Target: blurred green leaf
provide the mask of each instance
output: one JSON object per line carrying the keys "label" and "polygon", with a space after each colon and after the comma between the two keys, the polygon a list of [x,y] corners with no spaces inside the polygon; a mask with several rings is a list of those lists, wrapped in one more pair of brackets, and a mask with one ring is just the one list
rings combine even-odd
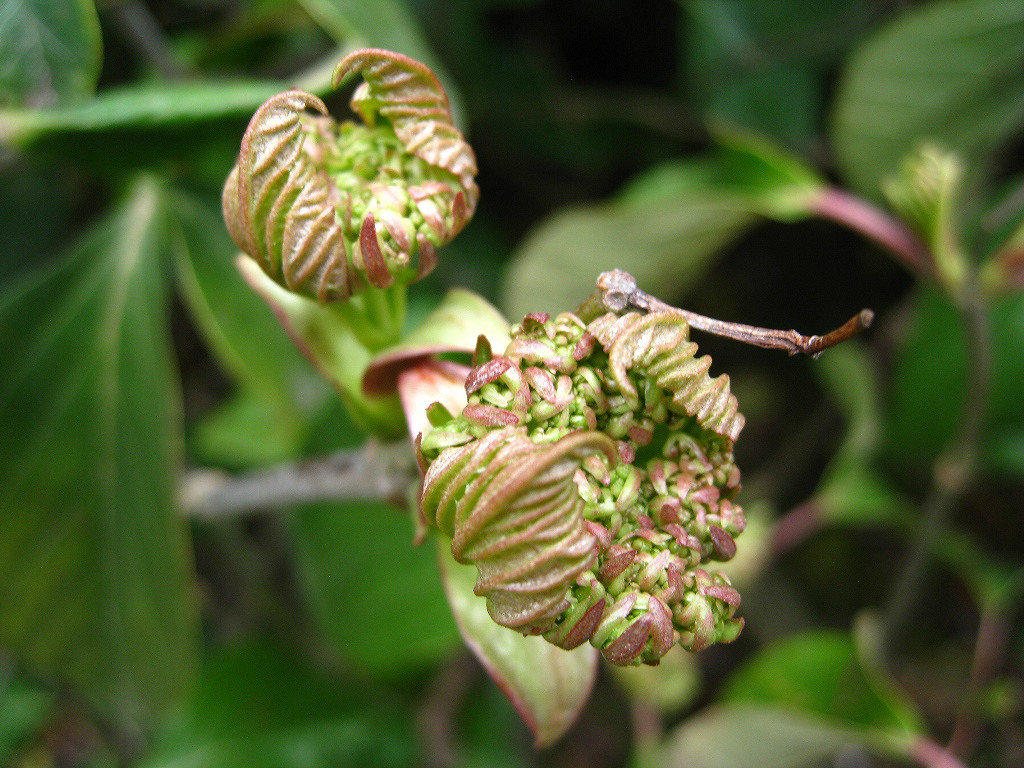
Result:
{"label": "blurred green leaf", "polygon": [[784,4],[766,0],[680,0],[687,13],[686,42],[688,84],[701,108],[713,119],[719,119],[766,134],[790,146],[809,147],[818,128],[820,109],[829,69],[871,20],[871,9],[855,0],[793,0]]}
{"label": "blurred green leaf", "polygon": [[920,733],[923,727],[920,716],[905,699],[875,676],[865,671],[854,640],[848,633],[820,630],[793,636],[766,648],[743,664],[729,680],[723,693],[723,702],[786,706],[808,715],[832,721],[834,726],[846,729],[870,729],[895,734]]}
{"label": "blurred green leaf", "polygon": [[405,434],[405,421],[397,395],[369,396],[363,393],[363,376],[372,357],[371,351],[356,334],[353,324],[357,323],[370,333],[378,331],[376,327],[367,328],[366,316],[358,316],[358,304],[364,297],[355,297],[348,302],[322,304],[292,292],[274,282],[254,260],[241,255],[237,263],[245,279],[271,308],[295,343],[342,396],[347,406],[360,427],[381,437],[395,437]]}
{"label": "blurred green leaf", "polygon": [[826,186],[823,178],[800,158],[777,146],[762,136],[744,131],[723,123],[710,127],[718,149],[717,159],[722,169],[720,186],[725,191],[733,192],[747,201],[751,209],[783,221],[795,221],[810,215],[813,199]]}
{"label": "blurred green leaf", "polygon": [[662,749],[662,764],[666,766],[682,766],[698,764],[703,768],[801,768],[820,765],[828,758],[846,749],[864,746],[864,735],[830,721],[784,708],[767,705],[729,703],[713,707],[687,719],[669,735]]}
{"label": "blurred green leaf", "polygon": [[474,565],[459,565],[452,556],[449,541],[439,535],[437,542],[437,555],[448,600],[464,640],[500,688],[504,691],[534,734],[537,747],[548,746],[558,739],[575,721],[590,694],[596,676],[598,653],[591,645],[584,645],[572,651],[565,651],[538,637],[527,637],[497,624],[488,613],[485,600],[473,592],[478,573]]}
{"label": "blurred green leaf", "polygon": [[23,156],[3,163],[0,173],[0,232],[4,232],[4,246],[0,253],[0,286],[31,273],[62,247],[71,221],[70,186],[65,169],[42,166]]}
{"label": "blurred green leaf", "polygon": [[487,681],[468,692],[459,710],[460,758],[456,768],[522,768],[533,763],[536,758],[528,740],[526,728],[512,704],[499,688]]}
{"label": "blurred green leaf", "polygon": [[913,510],[909,501],[890,484],[873,466],[878,453],[882,426],[882,409],[876,371],[871,357],[863,344],[853,341],[830,350],[815,363],[814,369],[824,388],[832,397],[842,412],[845,420],[844,437],[824,473],[814,497],[828,523],[854,526],[875,525],[901,528],[907,525]]}
{"label": "blurred green leaf", "polygon": [[[913,318],[894,366],[894,378],[885,436],[888,450],[903,461],[921,462],[933,460],[950,439],[960,414],[966,390],[967,370],[966,342],[958,314],[943,296],[934,291],[924,291],[916,298]],[[1019,445],[1024,428],[1024,378],[1020,373],[1020,350],[1024,348],[1024,293],[1016,293],[992,305],[989,316],[989,335],[991,343],[991,381],[982,437],[982,461],[996,461],[985,465],[988,470],[1013,471],[1018,462],[1014,457],[1013,445]]]}
{"label": "blurred green leaf", "polygon": [[10,109],[0,110],[0,140],[24,146],[49,134],[94,134],[124,128],[152,129],[173,126],[185,126],[235,115],[251,114],[269,97],[288,88],[290,84],[274,81],[218,81],[207,80],[188,83],[160,83],[132,85],[105,91],[87,103],[39,111]]}
{"label": "blurred green leaf", "polygon": [[166,325],[164,263],[167,247],[162,192],[153,180],[139,181],[120,207],[94,227],[61,265],[0,298],[0,367],[4,372],[0,389],[0,506],[5,512],[0,532],[0,642],[36,670],[76,683],[106,714],[117,713],[126,724],[144,724],[183,693],[192,678],[197,660],[198,623],[186,530],[175,509],[176,476],[181,460],[181,414]]}
{"label": "blurred green leaf", "polygon": [[189,454],[200,464],[211,465],[237,470],[254,468],[292,460],[302,452],[308,438],[309,423],[292,408],[284,406],[244,387],[231,397],[203,415],[188,435]]}
{"label": "blurred green leaf", "polygon": [[179,193],[173,197],[175,219],[180,226],[181,238],[176,263],[183,294],[198,326],[220,363],[237,382],[271,402],[305,412],[320,408],[326,389],[318,384],[321,380],[296,347],[264,301],[245,282],[236,265],[238,250],[228,235],[219,210],[194,197]]}
{"label": "blurred green leaf", "polygon": [[364,669],[390,677],[417,670],[437,661],[456,646],[459,638],[443,595],[431,546],[414,547],[412,523],[407,513],[382,503],[354,502],[343,505],[306,505],[293,514],[291,526],[297,557],[301,585],[316,619],[341,656]]}
{"label": "blurred green leaf", "polygon": [[217,652],[206,664],[197,689],[181,713],[170,721],[159,735],[153,753],[142,764],[144,768],[312,768],[324,766],[405,766],[415,763],[415,750],[409,714],[388,711],[364,680],[357,687],[349,681],[333,679],[304,665],[300,660],[275,647],[257,642]]}
{"label": "blurred green leaf", "polygon": [[195,322],[218,361],[241,387],[238,395],[208,415],[198,426],[192,443],[203,461],[239,468],[282,461],[297,455],[308,435],[311,418],[323,409],[326,399],[332,396],[330,389],[296,347],[264,301],[244,281],[236,265],[237,249],[227,234],[218,209],[191,195],[176,193],[173,198],[175,222],[181,229],[176,264],[182,292]]}
{"label": "blurred green leaf", "polygon": [[96,10],[92,0],[0,0],[0,104],[19,104],[37,108],[58,104],[70,104],[84,100],[94,92],[100,69],[102,55],[102,43]]}
{"label": "blurred green leaf", "polygon": [[661,659],[657,666],[642,665],[631,667],[610,666],[615,679],[634,700],[648,706],[652,705],[665,715],[673,715],[694,702],[701,689],[701,676],[696,656],[679,647],[673,647],[671,651]]}
{"label": "blurred green leaf", "polygon": [[989,154],[1024,126],[1024,4],[1002,0],[947,0],[918,6],[861,43],[847,64],[834,105],[832,142],[845,177],[857,191],[877,198],[881,178],[897,171],[899,160],[924,139],[930,139],[963,157],[965,167],[982,169]]}
{"label": "blurred green leaf", "polygon": [[0,667],[0,765],[15,765],[14,758],[19,747],[34,734],[39,733],[52,711],[56,695],[38,686],[30,684],[18,678],[8,679],[4,677],[4,670]]}
{"label": "blurred green leaf", "polygon": [[877,448],[881,426],[881,407],[879,386],[873,360],[864,344],[854,341],[850,341],[830,350],[815,363],[814,369],[823,387],[832,397],[843,413],[846,425],[843,443],[836,453],[843,458],[863,461],[869,458]]}
{"label": "blurred green leaf", "polygon": [[298,0],[308,13],[337,41],[353,49],[360,47],[378,47],[402,53],[427,65],[436,75],[447,93],[455,124],[463,128],[461,99],[454,81],[428,43],[417,20],[403,0]]}
{"label": "blurred green leaf", "polygon": [[505,277],[501,304],[512,319],[538,310],[553,313],[575,309],[593,290],[598,273],[618,267],[634,274],[640,286],[668,300],[695,284],[709,267],[713,256],[755,220],[747,205],[729,195],[708,187],[709,166],[699,161],[655,169],[661,190],[645,185],[637,199],[626,199],[601,204],[563,209],[544,221],[530,234],[514,256]]}
{"label": "blurred green leaf", "polygon": [[903,530],[911,524],[914,512],[913,503],[868,463],[859,459],[842,459],[830,465],[814,497],[828,523],[850,526],[878,526]]}

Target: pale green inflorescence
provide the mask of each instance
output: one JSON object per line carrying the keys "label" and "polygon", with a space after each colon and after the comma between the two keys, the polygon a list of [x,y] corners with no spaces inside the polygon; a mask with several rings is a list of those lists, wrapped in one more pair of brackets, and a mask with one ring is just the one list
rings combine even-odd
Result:
{"label": "pale green inflorescence", "polygon": [[740,597],[725,575],[705,568],[710,561],[731,559],[746,520],[735,498],[741,482],[731,451],[743,423],[726,377],[708,377],[709,358],[697,356],[684,318],[676,312],[607,314],[587,324],[575,315],[531,315],[513,329],[511,343],[501,356],[482,348],[466,383],[469,403],[459,416],[433,413],[434,428],[419,443],[427,467],[420,506],[427,521],[451,537],[454,557],[480,569],[476,592],[486,597],[492,618],[525,634],[539,634],[567,650],[589,640],[613,664],[656,663],[676,642],[691,651],[735,639],[743,625],[735,613]]}

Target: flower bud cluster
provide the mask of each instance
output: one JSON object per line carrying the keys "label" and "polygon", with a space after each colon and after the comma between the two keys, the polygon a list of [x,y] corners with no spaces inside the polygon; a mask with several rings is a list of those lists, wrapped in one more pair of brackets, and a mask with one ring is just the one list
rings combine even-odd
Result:
{"label": "flower bud cluster", "polygon": [[334,83],[357,71],[366,78],[350,102],[365,123],[335,123],[318,97],[295,89],[270,98],[255,114],[244,136],[239,159],[226,184],[223,197],[225,219],[233,239],[273,279],[293,291],[321,301],[342,301],[371,287],[384,289],[396,282],[410,283],[428,274],[437,264],[436,248],[448,243],[471,218],[478,198],[475,157],[467,142],[453,124],[445,93],[431,71],[418,62],[389,51],[366,49],[352,53],[339,64]]}
{"label": "flower bud cluster", "polygon": [[[465,383],[469,402],[461,414],[440,423],[419,444],[427,468],[421,507],[428,522],[469,516],[478,499],[460,487],[448,488],[444,504],[438,502],[439,489],[453,478],[441,469],[456,456],[472,456],[498,433],[529,440],[536,452],[554,451],[566,440],[580,441],[580,435],[601,436],[610,448],[576,451],[570,487],[582,509],[575,520],[565,517],[565,528],[574,526],[577,551],[587,536],[592,557],[579,559],[548,585],[548,592],[561,590],[562,602],[549,601],[547,613],[524,629],[568,650],[589,640],[613,664],[656,663],[676,642],[692,652],[737,637],[743,621],[735,616],[740,597],[725,575],[704,568],[709,562],[729,560],[736,551],[735,539],[745,528],[744,512],[735,501],[741,478],[733,460],[732,445],[743,423],[725,376],[712,380],[706,373],[710,360],[696,357],[685,320],[679,313],[636,314],[605,315],[587,324],[573,314],[528,316],[512,332],[512,340],[504,354],[477,360]],[[521,481],[505,506],[523,510],[555,493]],[[480,461],[464,483],[495,476],[486,461]],[[477,593],[488,597],[491,614],[500,622],[501,610],[491,607],[496,597],[478,583]],[[534,540],[534,558],[544,558],[545,540]],[[501,526],[505,518],[501,510],[490,510],[492,525]],[[440,528],[459,532],[457,523]]]}

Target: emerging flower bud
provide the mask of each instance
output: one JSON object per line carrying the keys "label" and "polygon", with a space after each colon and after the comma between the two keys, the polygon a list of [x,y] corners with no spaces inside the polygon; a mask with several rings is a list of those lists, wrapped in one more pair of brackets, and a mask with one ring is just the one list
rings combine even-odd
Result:
{"label": "emerging flower bud", "polygon": [[296,89],[271,97],[254,115],[243,138],[239,158],[224,187],[223,210],[231,237],[272,279],[291,290],[323,302],[345,300],[369,286],[386,289],[396,281],[410,283],[428,274],[436,264],[436,248],[448,243],[472,217],[478,199],[475,156],[460,132],[454,127],[445,93],[432,72],[420,63],[391,51],[364,49],[348,55],[335,70],[334,84],[359,71],[365,78],[350,102],[366,124],[334,122],[320,98]]}
{"label": "emerging flower bud", "polygon": [[614,665],[655,664],[676,642],[693,651],[737,637],[743,621],[734,617],[740,596],[722,573],[704,571],[706,562],[732,558],[746,519],[734,500],[741,479],[731,449],[744,423],[726,377],[709,378],[710,359],[697,357],[685,318],[678,312],[648,313],[606,314],[587,324],[574,315],[529,315],[514,330],[505,354],[477,360],[465,383],[469,402],[460,416],[443,419],[420,441],[421,461],[427,465],[420,505],[425,519],[451,537],[456,560],[478,565],[477,593],[488,597],[491,616],[501,624],[569,649],[589,640]]}

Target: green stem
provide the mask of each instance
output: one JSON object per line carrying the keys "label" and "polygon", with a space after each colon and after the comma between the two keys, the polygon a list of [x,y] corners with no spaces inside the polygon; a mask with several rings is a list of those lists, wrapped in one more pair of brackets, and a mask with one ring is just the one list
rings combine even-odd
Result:
{"label": "green stem", "polygon": [[956,432],[934,465],[932,486],[923,504],[920,528],[903,570],[892,592],[885,614],[883,647],[890,658],[900,634],[911,614],[924,580],[927,567],[936,543],[948,525],[951,514],[975,476],[981,431],[989,384],[991,361],[987,308],[979,286],[977,272],[972,272],[964,281],[958,305],[966,333],[968,368],[968,386]]}
{"label": "green stem", "polygon": [[366,292],[347,301],[329,305],[331,309],[351,330],[357,341],[371,353],[376,353],[400,341],[405,318],[407,285],[402,284],[383,290],[368,288]]}

